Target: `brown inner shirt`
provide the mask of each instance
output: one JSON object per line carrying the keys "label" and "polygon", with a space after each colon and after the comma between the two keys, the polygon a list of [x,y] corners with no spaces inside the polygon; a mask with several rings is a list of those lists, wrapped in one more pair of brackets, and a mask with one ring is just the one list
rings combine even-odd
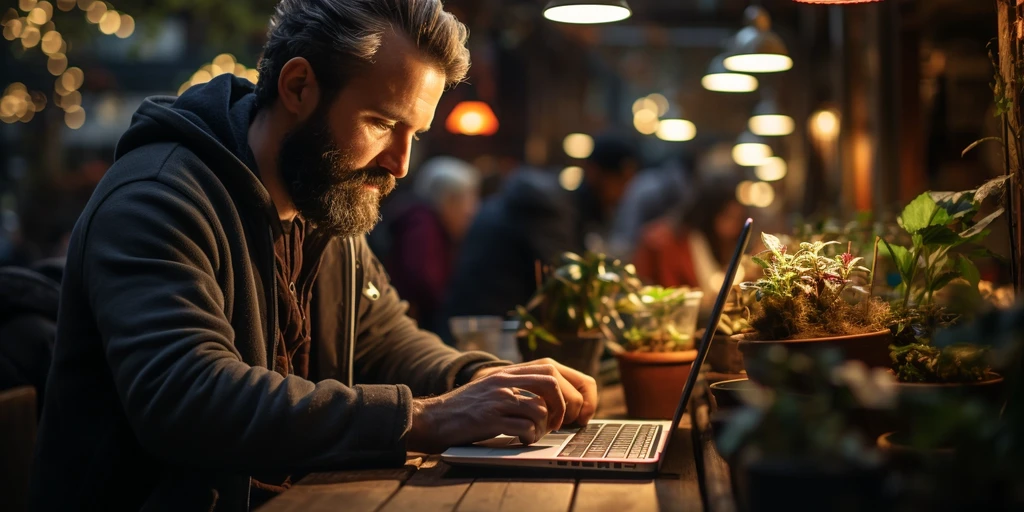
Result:
{"label": "brown inner shirt", "polygon": [[[276,342],[274,370],[284,376],[294,375],[308,379],[311,342],[310,306],[312,291],[311,280],[315,278],[315,268],[303,273],[303,249],[305,226],[301,218],[297,217],[292,221],[282,221],[281,233],[276,236],[274,242],[279,329]],[[258,506],[292,486],[291,475],[258,475],[253,478],[251,504]]]}

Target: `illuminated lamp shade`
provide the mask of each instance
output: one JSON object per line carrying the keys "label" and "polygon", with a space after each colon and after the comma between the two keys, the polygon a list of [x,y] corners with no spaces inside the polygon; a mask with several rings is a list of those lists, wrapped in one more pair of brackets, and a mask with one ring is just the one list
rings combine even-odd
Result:
{"label": "illuminated lamp shade", "polygon": [[559,174],[558,180],[561,186],[565,189],[571,191],[577,190],[582,183],[584,175],[584,170],[578,166],[571,166],[563,169]]}
{"label": "illuminated lamp shade", "polygon": [[782,157],[774,156],[765,160],[765,162],[755,168],[755,175],[759,179],[766,182],[777,181],[785,177],[788,171],[788,166],[786,162]]}
{"label": "illuminated lamp shade", "polygon": [[784,136],[793,133],[795,126],[794,120],[789,116],[782,113],[773,99],[764,99],[756,106],[748,124],[749,129],[753,134],[761,136]]}
{"label": "illuminated lamp shade", "polygon": [[732,71],[747,73],[767,73],[787,71],[792,68],[793,62],[783,41],[776,33],[772,31],[770,17],[764,9],[756,6],[749,6],[745,12],[747,26],[740,30],[735,37],[734,46],[730,49],[729,54],[723,61],[725,68]]}
{"label": "illuminated lamp shade", "polygon": [[547,19],[556,22],[578,24],[595,24],[617,22],[625,19],[631,16],[631,10],[625,0],[550,0],[545,7],[543,15]]}
{"label": "illuminated lamp shade", "polygon": [[765,164],[770,157],[774,156],[771,147],[767,144],[759,137],[749,132],[744,132],[737,140],[736,144],[733,148],[732,153],[733,159],[737,165],[751,167],[755,167]]}
{"label": "illuminated lamp shade", "polygon": [[660,121],[655,135],[662,140],[676,142],[690,141],[696,137],[696,128],[693,122],[685,119],[669,118]]}
{"label": "illuminated lamp shade", "polygon": [[499,124],[495,115],[487,103],[480,101],[463,101],[458,103],[446,119],[446,129],[453,133],[467,135],[492,135],[497,132]]}
{"label": "illuminated lamp shade", "polygon": [[718,55],[712,59],[707,72],[702,78],[701,83],[706,90],[718,92],[739,93],[753,92],[759,88],[759,81],[753,76],[745,74],[733,72],[725,68],[723,61],[726,55]]}
{"label": "illuminated lamp shade", "polygon": [[823,141],[834,141],[840,132],[840,122],[838,114],[834,110],[826,108],[819,110],[812,114],[809,120],[808,127],[811,134],[815,139]]}

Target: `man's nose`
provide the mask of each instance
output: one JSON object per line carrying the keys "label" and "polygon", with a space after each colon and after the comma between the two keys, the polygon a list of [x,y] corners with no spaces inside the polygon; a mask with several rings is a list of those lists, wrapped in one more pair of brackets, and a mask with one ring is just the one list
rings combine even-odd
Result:
{"label": "man's nose", "polygon": [[392,143],[382,151],[378,158],[377,164],[386,169],[397,179],[404,178],[408,173],[408,169],[411,150],[411,138],[398,138],[396,137]]}

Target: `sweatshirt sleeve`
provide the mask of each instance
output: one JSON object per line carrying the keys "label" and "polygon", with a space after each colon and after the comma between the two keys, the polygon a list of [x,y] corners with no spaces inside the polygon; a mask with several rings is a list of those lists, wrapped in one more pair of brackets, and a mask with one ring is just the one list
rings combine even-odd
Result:
{"label": "sweatshirt sleeve", "polygon": [[415,321],[406,315],[407,303],[401,300],[389,280],[381,264],[363,239],[356,242],[357,255],[364,269],[364,279],[380,291],[377,300],[361,300],[356,339],[355,366],[357,380],[361,382],[390,383],[401,383],[409,386],[416,397],[442,394],[467,381],[466,373],[488,367],[511,364],[485,352],[476,351],[461,352],[443,343],[435,334],[419,329]]}
{"label": "sweatshirt sleeve", "polygon": [[185,466],[250,472],[325,469],[361,464],[402,463],[405,455],[404,437],[410,423],[412,396],[408,387],[399,385],[371,385],[348,387],[333,379],[315,383],[244,363],[235,345],[235,333],[225,313],[227,300],[220,284],[230,279],[228,256],[220,247],[220,224],[188,198],[167,185],[147,180],[122,186],[106,198],[90,219],[81,256],[89,303],[95,315],[106,358],[121,405],[142,447],[154,456]]}

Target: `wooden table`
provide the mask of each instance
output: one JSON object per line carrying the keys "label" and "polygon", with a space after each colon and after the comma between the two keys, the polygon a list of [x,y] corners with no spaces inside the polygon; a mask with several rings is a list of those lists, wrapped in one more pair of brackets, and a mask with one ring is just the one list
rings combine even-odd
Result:
{"label": "wooden table", "polygon": [[[574,511],[597,512],[661,511],[730,512],[735,509],[728,477],[728,467],[716,451],[711,438],[707,404],[698,396],[691,405],[696,421],[692,423],[689,413],[683,420],[674,436],[660,473],[654,476],[631,477],[598,475],[562,474],[524,470],[496,470],[452,467],[440,461],[438,456],[411,454],[403,468],[314,473],[301,480],[291,489],[260,508],[260,512],[307,511],[393,512],[398,511],[433,512],[461,511],[557,512]],[[621,387],[615,385],[602,390],[599,418],[621,418],[626,415]]]}

